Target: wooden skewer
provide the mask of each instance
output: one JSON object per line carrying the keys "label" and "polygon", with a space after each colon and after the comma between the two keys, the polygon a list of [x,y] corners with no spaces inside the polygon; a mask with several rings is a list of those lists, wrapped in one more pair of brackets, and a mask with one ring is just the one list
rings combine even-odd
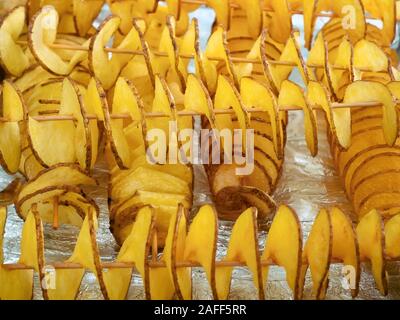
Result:
{"label": "wooden skewer", "polygon": [[[122,269],[124,268],[131,269],[135,268],[135,264],[127,262],[105,262],[101,263],[101,269]],[[56,262],[54,263],[48,263],[47,266],[52,266],[56,269],[81,269],[86,268],[79,263],[63,262]],[[1,267],[7,270],[31,270],[34,268],[20,263],[8,263],[6,264],[2,264]],[[243,262],[239,261],[216,261],[215,263],[216,267],[244,267],[247,265]],[[200,263],[189,261],[182,261],[176,263],[176,268],[192,268],[203,267]],[[148,263],[150,268],[165,268],[166,265],[165,261],[151,261]],[[261,260],[261,266],[272,266],[277,265],[271,260]],[[399,262],[400,258],[394,259],[386,256],[385,261],[390,262]],[[330,264],[339,264],[344,262],[337,259],[332,259]],[[367,262],[365,259],[360,262]]]}
{"label": "wooden skewer", "polygon": [[60,104],[60,101],[59,100],[45,99],[40,99],[38,100],[40,104]]}
{"label": "wooden skewer", "polygon": [[[135,264],[126,262],[104,262],[100,265],[102,269],[125,268],[131,269],[135,268]],[[81,264],[77,263],[64,262],[48,263],[47,266],[52,266],[56,269],[80,269],[84,268]],[[33,267],[18,263],[8,264],[3,264],[1,267],[7,270],[29,270],[33,269]],[[216,261],[216,267],[242,267],[247,265],[243,262],[233,261]],[[175,263],[177,268],[201,267],[201,264],[188,261]],[[153,261],[153,260],[149,262],[150,268],[165,268],[166,266],[165,261]],[[262,261],[262,266],[270,266],[274,264],[270,261]]]}
{"label": "wooden skewer", "polygon": [[39,111],[38,114],[41,115],[51,115],[58,114],[59,111],[57,110],[41,110],[43,111]]}
{"label": "wooden skewer", "polygon": [[152,263],[153,263],[157,262],[158,250],[158,240],[157,231],[155,231],[153,235],[152,244]]}
{"label": "wooden skewer", "polygon": [[59,197],[57,196],[55,196],[53,202],[53,226],[52,226],[54,230],[57,230],[59,227]]}
{"label": "wooden skewer", "polygon": [[[144,55],[144,52],[140,50],[132,50],[113,48],[109,48],[105,47],[103,51],[116,54],[140,55]],[[89,48],[81,46],[60,44],[54,43],[49,46],[50,48],[57,49],[69,50],[82,51],[89,51]],[[263,62],[259,59],[252,59],[241,57],[230,57],[231,61],[235,63],[241,63],[260,64]],[[297,67],[297,64],[289,61],[268,60],[268,63],[272,65],[286,66]],[[388,71],[375,71],[368,68],[358,68],[356,69],[362,72],[368,72],[385,73]],[[152,53],[156,56],[163,57],[168,57],[168,54],[164,52],[153,51]],[[195,59],[194,55],[186,54],[180,54],[179,57],[183,59]],[[322,69],[325,67],[323,65],[313,64],[306,64],[310,68]],[[207,59],[212,61],[223,62],[224,59],[217,57],[207,57]],[[340,66],[330,65],[335,70],[340,70],[344,71],[348,70],[348,68]],[[26,44],[26,41],[17,41],[17,43],[22,44]]]}
{"label": "wooden skewer", "polygon": [[[382,105],[380,102],[376,102],[372,101],[373,102],[345,103],[332,103],[331,105],[333,109],[353,108],[364,107],[378,107]],[[299,106],[280,106],[280,111],[291,111],[302,110]],[[160,117],[168,117],[168,115],[161,113],[145,113],[145,118]],[[110,117],[112,119],[128,119],[131,117],[127,114],[111,114]],[[200,114],[190,111],[179,111],[177,116],[195,116]],[[215,109],[214,112],[216,114],[233,114],[235,110],[229,109],[225,110],[219,109]],[[247,109],[246,112],[251,113],[262,112],[264,111],[260,109],[253,108],[251,109]],[[50,100],[52,104],[60,104],[60,100]],[[96,115],[88,115],[87,118],[90,119],[97,119]],[[316,110],[322,109],[320,107],[315,105],[311,107]],[[42,99],[38,102],[46,104],[48,100]],[[400,103],[400,101],[396,101],[396,103]],[[36,121],[39,118],[35,118]],[[69,118],[65,120],[70,120]]]}
{"label": "wooden skewer", "polygon": [[[77,121],[77,119],[72,115],[67,115],[51,114],[49,115],[44,115],[32,116],[31,118],[35,120],[40,122],[49,121]],[[113,114],[109,116],[111,117],[109,118],[119,120],[124,119],[129,119],[132,117],[128,114]],[[89,114],[85,117],[89,120],[95,120],[100,121],[100,119],[94,114]],[[10,122],[4,118],[0,118],[0,122]]]}
{"label": "wooden skewer", "polygon": [[[181,0],[182,5],[183,4],[192,4],[203,5],[207,6],[207,1],[201,0]],[[336,17],[337,15],[333,13],[318,13],[314,16],[321,17],[330,17],[328,18]],[[289,9],[289,14],[293,15],[297,14],[302,15],[304,14],[303,10],[293,10]],[[234,3],[230,3],[229,6],[233,9],[239,9],[242,7],[238,4]],[[266,7],[265,7],[261,9],[263,10],[262,11],[271,13],[275,12],[274,10]],[[379,20],[379,19],[371,17],[366,17],[367,19],[372,20]]]}
{"label": "wooden skewer", "polygon": [[[372,102],[346,103],[332,103],[331,105],[332,109],[336,109],[376,107],[381,107],[383,103],[379,102],[370,101]],[[39,122],[50,121],[76,121],[77,119],[72,115],[42,115],[34,116],[31,118]],[[152,113],[145,113],[145,118],[165,118],[170,117],[169,115],[161,112],[154,112]],[[175,114],[180,117],[198,116],[202,114],[192,111],[180,111]],[[232,115],[236,112],[232,109],[215,109],[214,112],[217,115]],[[298,106],[280,106],[278,111],[302,111],[303,109]],[[131,119],[131,116],[128,114],[112,114],[109,118],[117,120],[124,119]],[[250,114],[255,113],[266,112],[262,109],[253,108],[251,109],[245,109],[244,111]],[[96,115],[92,114],[88,114],[87,117],[88,120],[95,120],[100,121]],[[319,105],[314,105],[310,107],[314,110],[323,110]],[[0,118],[0,122],[11,122],[4,118]],[[400,104],[400,101],[396,102]]]}

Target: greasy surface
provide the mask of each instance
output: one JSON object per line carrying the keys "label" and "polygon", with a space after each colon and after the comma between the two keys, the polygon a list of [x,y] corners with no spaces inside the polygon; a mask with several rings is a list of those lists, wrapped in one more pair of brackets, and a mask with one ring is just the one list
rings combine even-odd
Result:
{"label": "greasy surface", "polygon": [[[320,116],[318,120],[319,132],[319,153],[315,159],[310,156],[304,139],[303,121],[301,112],[292,112],[288,129],[288,140],[285,151],[285,160],[282,178],[274,195],[277,204],[286,204],[296,210],[302,225],[304,239],[307,238],[311,226],[319,209],[337,206],[346,212],[351,212],[351,206],[347,200],[340,181],[335,172],[329,152],[325,134],[325,127]],[[107,178],[104,161],[100,159],[94,171],[94,177],[99,180],[100,186],[86,191],[97,202],[101,211],[99,219],[100,225],[97,239],[101,255],[103,261],[111,261],[115,259],[119,250],[109,230],[109,226],[107,206]],[[52,230],[51,226],[46,225],[44,229],[45,237],[45,253],[47,262],[66,260],[72,253],[79,230],[73,227],[65,226],[56,231]],[[9,207],[9,216],[7,220],[4,248],[5,263],[17,261],[19,256],[22,222],[15,212],[14,207]],[[257,292],[253,285],[251,274],[245,269],[239,268],[234,270],[230,299],[257,299]],[[266,286],[266,299],[290,299],[292,295],[286,283],[283,268],[271,267],[268,282]],[[368,265],[363,264],[360,287],[359,299],[384,299],[376,288]],[[350,291],[342,289],[341,282],[341,267],[332,267],[327,299],[351,299]],[[207,283],[205,275],[202,270],[195,268],[193,272],[193,299],[210,299],[212,295]],[[94,274],[86,274],[82,283],[78,299],[102,299]],[[200,169],[196,167],[196,180],[194,201],[196,206],[210,200],[206,176]],[[400,263],[388,265],[389,279],[389,294],[386,299],[400,299]],[[220,224],[217,254],[220,260],[225,254],[230,236],[231,228],[231,223]],[[132,281],[128,295],[128,299],[144,299],[144,292],[141,277],[135,276]],[[0,169],[0,191],[13,179]],[[309,273],[306,282],[304,299],[311,298],[311,286]],[[34,293],[34,299],[42,299],[41,291],[36,277]],[[260,232],[259,237],[260,246],[265,240],[265,233]]]}

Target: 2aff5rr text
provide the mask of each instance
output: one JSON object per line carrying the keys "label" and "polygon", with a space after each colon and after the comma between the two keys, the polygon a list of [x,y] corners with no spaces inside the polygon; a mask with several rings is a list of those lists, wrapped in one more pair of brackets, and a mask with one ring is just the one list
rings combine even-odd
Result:
{"label": "2aff5rr text", "polygon": [[167,306],[161,303],[161,306],[155,307],[154,312],[155,315],[171,315],[180,316],[183,318],[191,314],[200,315],[246,315],[246,306],[238,304],[234,305],[232,304],[200,304],[196,306],[191,307],[181,306]]}

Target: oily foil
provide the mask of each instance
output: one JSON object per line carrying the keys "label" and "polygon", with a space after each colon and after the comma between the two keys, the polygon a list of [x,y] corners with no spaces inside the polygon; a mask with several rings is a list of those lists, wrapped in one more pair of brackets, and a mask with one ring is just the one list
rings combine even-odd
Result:
{"label": "oily foil", "polygon": [[[318,211],[322,208],[338,207],[348,213],[353,214],[351,205],[346,197],[341,181],[335,171],[326,137],[326,127],[321,114],[318,118],[319,153],[315,158],[311,157],[304,139],[303,116],[301,112],[290,112],[290,120],[287,129],[287,142],[282,176],[273,197],[278,205],[283,204],[288,205],[296,211],[301,222],[304,244],[306,240]],[[119,248],[109,230],[109,223],[107,201],[107,171],[104,159],[100,159],[94,171],[94,176],[99,182],[99,186],[85,190],[96,202],[100,209],[99,226],[97,240],[103,262],[112,261],[116,258]],[[62,226],[57,230],[53,230],[50,225],[44,225],[45,241],[45,257],[47,263],[66,260],[73,252],[79,229],[71,226]],[[389,295],[383,298],[377,290],[368,264],[363,264],[359,294],[357,299],[400,299],[400,264],[389,263],[387,268],[389,275]],[[23,222],[17,215],[13,206],[8,207],[9,212],[5,230],[4,249],[5,263],[17,262],[20,254],[20,241]],[[246,268],[235,268],[232,278],[231,289],[229,298],[233,300],[242,299],[257,299],[258,295],[252,281],[252,276]],[[266,299],[292,299],[292,293],[286,282],[284,269],[271,266],[266,287]],[[206,175],[202,167],[195,166],[194,214],[197,208],[203,204],[212,202]],[[330,282],[326,299],[352,299],[349,290],[344,290],[342,283],[343,279],[341,265],[333,265],[330,271]],[[213,299],[205,274],[201,268],[193,268],[193,299]],[[92,299],[103,299],[101,292],[94,274],[88,272],[83,279],[77,299],[83,300]],[[218,240],[217,257],[218,261],[225,255],[230,238],[232,226],[232,222],[220,222]],[[205,45],[214,16],[211,10],[202,8],[194,14],[201,23],[202,46]],[[144,291],[141,277],[135,273],[132,279],[127,299],[144,299]],[[304,299],[312,299],[312,284],[309,271],[305,282]],[[0,190],[6,187],[15,177],[8,175],[0,169]],[[34,299],[43,299],[38,279],[35,278]],[[265,246],[266,231],[259,231],[260,251]],[[301,29],[303,20],[298,16],[294,16],[294,25]],[[299,74],[294,74],[292,80],[299,80]],[[103,10],[102,17],[108,14],[107,10]]]}

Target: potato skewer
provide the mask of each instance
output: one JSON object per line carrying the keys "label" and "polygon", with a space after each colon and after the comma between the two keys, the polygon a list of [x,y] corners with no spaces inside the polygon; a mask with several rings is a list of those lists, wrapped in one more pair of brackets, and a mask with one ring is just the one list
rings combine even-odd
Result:
{"label": "potato skewer", "polygon": [[[188,231],[178,228],[170,228],[167,246],[171,248],[172,252],[164,252],[164,260],[157,259],[158,252],[153,241],[154,229],[154,213],[150,207],[144,207],[140,210],[132,231],[135,237],[128,237],[122,248],[123,256],[112,262],[101,262],[97,248],[96,237],[97,224],[95,216],[89,213],[85,219],[74,253],[74,257],[65,262],[54,262],[50,264],[58,276],[65,277],[68,273],[89,271],[96,275],[105,299],[125,299],[133,269],[137,269],[144,280],[144,285],[147,298],[156,299],[162,296],[166,299],[171,299],[175,293],[182,299],[191,299],[191,268],[203,268],[207,275],[214,298],[228,299],[230,278],[222,277],[220,272],[230,270],[235,267],[248,267],[253,274],[254,285],[258,291],[260,299],[264,299],[264,290],[267,279],[268,267],[277,266],[284,268],[287,274],[287,281],[295,299],[302,298],[305,270],[310,266],[313,282],[313,296],[318,299],[324,299],[327,289],[325,283],[329,276],[329,267],[333,264],[343,264],[348,268],[352,267],[353,278],[350,284],[353,297],[357,297],[361,271],[360,263],[371,262],[376,283],[382,294],[387,294],[387,282],[385,274],[385,263],[399,260],[399,244],[395,241],[399,236],[400,215],[393,216],[390,220],[383,222],[380,215],[374,210],[367,214],[354,228],[348,217],[340,209],[321,210],[313,224],[304,249],[302,249],[302,231],[295,212],[287,206],[281,205],[272,223],[264,251],[259,251],[255,209],[249,209],[242,213],[233,227],[229,246],[231,251],[237,253],[236,258],[227,257],[217,261],[215,255],[216,235],[216,214],[213,208],[208,205],[202,207]],[[0,264],[0,273],[19,272],[31,270],[38,271],[34,264],[37,260],[40,266],[44,266],[43,253],[39,250],[27,260],[23,254],[19,262]],[[44,247],[42,222],[36,208],[32,207],[24,227],[24,238],[30,236],[38,242],[39,247]],[[62,281],[57,282],[62,288],[43,288],[43,297],[47,299],[76,297],[77,288],[67,287],[61,294],[64,285]],[[11,293],[21,297],[29,295],[29,285],[17,293],[8,287],[8,276],[3,277],[5,288],[1,292],[1,299],[7,299]],[[208,240],[200,244],[192,236],[201,231],[201,222],[209,222]],[[151,285],[159,273],[165,275],[162,287],[168,292],[162,294]],[[185,225],[185,216],[181,207],[171,222],[171,226]],[[371,245],[368,233],[374,233],[381,239],[386,238],[386,243],[380,240],[378,245]],[[126,283],[120,284],[114,283],[114,290],[109,290],[110,280],[118,276]],[[6,222],[6,208],[0,208],[0,226]],[[90,259],[77,258],[80,249],[90,253]],[[247,232],[248,241],[239,243],[237,239],[243,232]],[[254,256],[242,256],[243,250],[254,251]],[[328,237],[318,238],[319,233],[327,229]],[[27,251],[26,242],[22,242],[22,252]],[[183,249],[185,254],[181,256],[177,251]],[[288,251],[281,255],[283,248]],[[23,281],[31,281],[26,276]],[[316,269],[316,260],[320,265]],[[179,259],[173,258],[178,253]],[[78,276],[77,283],[82,280]]]}
{"label": "potato skewer", "polygon": [[[358,108],[362,107],[365,108],[372,107],[381,107],[383,103],[379,102],[370,101],[372,102],[354,103],[333,103],[331,108],[336,109]],[[32,118],[37,121],[76,121],[75,117],[66,115],[62,116],[54,115],[44,115],[42,116],[33,116]],[[178,111],[176,115],[180,117],[197,116],[202,115],[200,113],[189,111]],[[280,106],[279,111],[302,111],[303,109],[298,106]],[[145,118],[161,118],[168,117],[168,115],[161,113],[145,113]],[[130,116],[127,114],[113,114],[109,116],[113,119],[130,119]],[[228,115],[234,114],[234,110],[215,110],[215,114]],[[88,114],[87,117],[88,120],[92,120],[103,121],[95,115]],[[257,109],[251,108],[253,109],[244,109],[249,113],[256,113],[263,112],[263,110]],[[320,107],[315,105],[310,107],[314,110],[324,110]],[[4,118],[0,118],[0,122],[14,122],[5,118]]]}

